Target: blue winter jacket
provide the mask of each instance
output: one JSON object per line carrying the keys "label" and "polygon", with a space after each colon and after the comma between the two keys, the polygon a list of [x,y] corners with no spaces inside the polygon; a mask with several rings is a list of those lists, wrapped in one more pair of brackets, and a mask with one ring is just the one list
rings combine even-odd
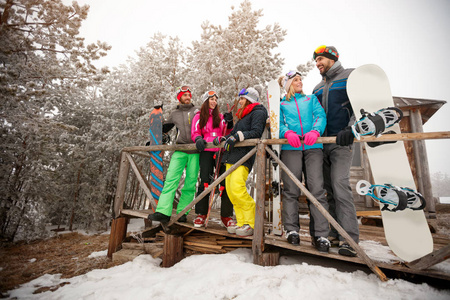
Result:
{"label": "blue winter jacket", "polygon": [[[280,103],[280,138],[285,138],[285,133],[289,130],[291,130],[302,136],[312,130],[316,130],[322,135],[326,126],[326,113],[315,95],[302,95],[297,93],[288,101],[284,96]],[[302,143],[302,146],[298,148],[293,147],[288,144],[282,145],[282,150],[305,150],[317,148],[323,148],[322,144],[317,143],[311,146],[307,146]]]}

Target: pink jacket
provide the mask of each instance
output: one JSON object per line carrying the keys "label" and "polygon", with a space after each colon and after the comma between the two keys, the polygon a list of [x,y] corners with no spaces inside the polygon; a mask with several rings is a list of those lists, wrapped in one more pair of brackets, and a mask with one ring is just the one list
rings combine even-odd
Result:
{"label": "pink jacket", "polygon": [[[228,134],[232,129],[227,129],[227,122],[223,119],[223,115],[221,113],[220,116],[221,120],[219,128],[213,128],[213,120],[211,114],[212,110],[210,110],[210,115],[208,119],[207,123],[204,128],[200,128],[200,112],[196,113],[193,119],[191,133],[191,138],[194,143],[197,136],[202,136],[206,142],[213,142],[214,139],[219,136],[224,136]],[[217,151],[221,148],[208,148],[210,149],[205,149],[205,151]]]}

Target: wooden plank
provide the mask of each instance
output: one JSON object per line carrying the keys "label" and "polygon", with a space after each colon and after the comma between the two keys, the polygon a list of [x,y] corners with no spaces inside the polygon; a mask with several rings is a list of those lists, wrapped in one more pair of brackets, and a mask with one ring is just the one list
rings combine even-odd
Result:
{"label": "wooden plank", "polygon": [[365,216],[381,216],[381,212],[378,208],[378,210],[364,211],[357,211],[356,213],[358,217]]}
{"label": "wooden plank", "polygon": [[413,261],[408,264],[409,267],[416,269],[423,270],[421,269],[426,269],[434,265],[450,258],[450,244],[448,244],[448,245],[423,257]]}
{"label": "wooden plank", "polygon": [[124,209],[120,210],[120,212],[121,215],[125,215],[137,217],[145,219],[147,219],[148,215],[150,211],[146,210],[137,210]]}
{"label": "wooden plank", "polygon": [[223,246],[204,243],[192,242],[188,241],[184,241],[184,245],[193,246],[197,246],[199,247],[212,249],[219,250],[223,248]]}
{"label": "wooden plank", "polygon": [[315,205],[322,214],[339,233],[350,245],[365,262],[370,269],[383,281],[387,281],[388,280],[384,273],[380,270],[361,248],[348,234],[319,202],[302,184],[280,159],[274,153],[269,147],[266,147],[267,152],[271,155],[273,159],[277,161],[279,165],[282,169],[293,181],[302,191],[306,195],[313,205]]}

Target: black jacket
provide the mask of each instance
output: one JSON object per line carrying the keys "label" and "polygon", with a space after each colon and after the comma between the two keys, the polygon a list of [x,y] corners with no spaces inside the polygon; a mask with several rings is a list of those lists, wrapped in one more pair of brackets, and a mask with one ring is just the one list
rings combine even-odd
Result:
{"label": "black jacket", "polygon": [[[250,113],[249,113],[236,123],[230,135],[236,135],[238,131],[241,131],[245,139],[261,138],[262,135],[265,128],[267,117],[268,119],[268,114],[266,109],[263,105],[259,104],[259,105],[254,106]],[[224,152],[222,161],[223,163],[234,164],[240,159],[250,152],[254,146],[249,146],[247,147],[234,147],[231,152],[226,151]],[[255,159],[255,154],[242,164],[247,167],[248,167],[249,171],[251,170]]]}

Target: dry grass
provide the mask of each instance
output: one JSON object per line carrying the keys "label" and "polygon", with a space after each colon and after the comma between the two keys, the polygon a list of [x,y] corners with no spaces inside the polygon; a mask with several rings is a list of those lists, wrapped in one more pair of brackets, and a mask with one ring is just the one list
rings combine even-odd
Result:
{"label": "dry grass", "polygon": [[[94,269],[103,269],[118,265],[105,256],[93,258],[87,258],[92,253],[98,251],[105,251],[108,247],[109,235],[96,235],[88,236],[75,233],[71,233],[44,240],[38,240],[28,243],[23,242],[2,244],[0,248],[0,292],[3,297],[6,291],[16,288],[21,284],[28,282],[45,274],[62,274],[62,278],[68,278],[86,273]],[[30,261],[35,258],[34,262]]]}

